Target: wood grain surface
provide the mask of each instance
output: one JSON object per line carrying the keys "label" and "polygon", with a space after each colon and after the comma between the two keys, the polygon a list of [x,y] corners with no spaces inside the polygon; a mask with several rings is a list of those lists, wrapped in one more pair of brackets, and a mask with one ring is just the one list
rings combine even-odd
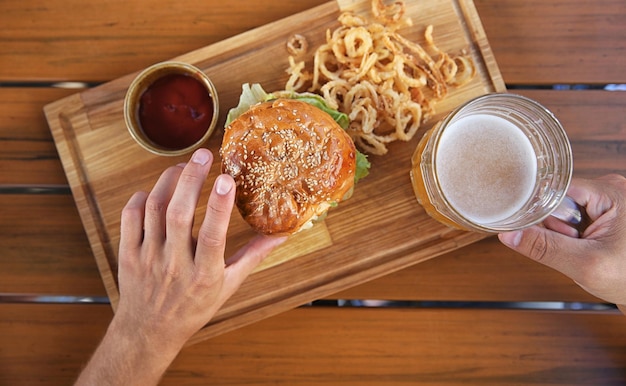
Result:
{"label": "wood grain surface", "polygon": [[597,84],[626,83],[626,54],[626,36],[622,27],[626,24],[626,2],[620,0],[571,2],[567,0],[554,0],[547,4],[542,0],[529,0],[522,2],[511,0],[498,1],[476,0],[481,16],[487,18],[491,21],[486,31],[500,66],[504,68],[503,75],[507,82],[530,85],[577,84]]}
{"label": "wood grain surface", "polygon": [[[312,300],[316,298],[458,248],[485,236],[456,231],[443,226],[430,218],[416,202],[408,177],[411,157],[416,141],[393,145],[389,156],[371,157],[372,169],[370,176],[358,185],[355,195],[304,236],[293,237],[270,257],[270,262],[278,262],[251,276],[233,298],[197,337],[207,337]],[[119,236],[119,214],[128,197],[138,190],[148,190],[158,176],[174,160],[149,154],[136,145],[126,131],[122,114],[122,103],[127,86],[135,73],[66,98],[44,107],[52,133],[108,295],[115,309],[118,296],[116,281],[117,251]],[[286,62],[285,42],[296,32],[304,35],[313,48],[322,43],[327,29],[336,27],[339,11],[348,10],[370,17],[369,1],[330,2],[310,10],[186,54],[175,59],[197,65],[213,79],[219,94],[222,122],[228,107],[236,105],[242,82],[259,82],[269,91],[280,89],[286,80],[284,69]],[[441,49],[452,52],[471,51],[478,73],[470,83],[459,89],[451,89],[448,97],[438,105],[438,117],[470,97],[505,89],[472,3],[433,0],[407,6],[407,12],[420,27],[405,31],[408,38],[421,42],[426,22],[435,26],[434,38]],[[227,242],[231,252],[242,246],[252,235],[249,227],[235,214],[232,219]],[[222,138],[216,134],[206,145],[216,154]],[[207,195],[215,175],[217,163],[203,196]],[[206,207],[200,205],[197,215],[202,217]],[[427,21],[420,17],[423,11],[429,14]],[[385,230],[371,237],[373,229]]]}
{"label": "wood grain surface", "polygon": [[[0,12],[4,15],[0,49],[0,79],[12,81],[35,80],[109,81],[166,58],[171,58],[293,14],[323,4],[327,0],[289,0],[273,3],[246,0],[238,2],[236,8],[228,2],[179,2],[163,7],[155,0],[134,0],[130,6],[126,0],[113,0],[86,5],[80,0],[50,0],[41,8],[35,0],[24,3],[12,0],[0,2]],[[626,25],[626,4],[621,0],[583,1],[574,4],[568,0],[551,0],[548,5],[542,0],[473,0],[481,16],[489,21],[485,31],[507,82],[523,84],[626,83],[625,61],[626,37],[621,26]]]}
{"label": "wood grain surface", "polygon": [[[342,386],[431,384],[441,386],[464,385],[588,385],[621,386],[626,378],[626,339],[623,333],[623,316],[615,314],[454,309],[342,309],[306,307],[295,309],[184,349],[173,363],[159,384],[164,385],[325,385],[329,384]],[[0,341],[5,342],[0,353],[0,385],[44,384],[66,385],[71,383],[105,331],[112,314],[110,307],[103,305],[0,305]],[[27,371],[22,370],[28,364],[35,364]]]}

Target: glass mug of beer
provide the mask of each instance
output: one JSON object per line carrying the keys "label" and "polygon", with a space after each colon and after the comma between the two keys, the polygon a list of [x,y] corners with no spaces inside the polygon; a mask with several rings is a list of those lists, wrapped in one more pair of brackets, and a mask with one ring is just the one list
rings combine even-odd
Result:
{"label": "glass mug of beer", "polygon": [[577,205],[566,194],[571,179],[573,166],[571,147],[563,127],[550,111],[535,101],[519,95],[506,93],[493,93],[474,98],[455,109],[423,136],[412,158],[411,180],[419,203],[423,206],[429,215],[444,224],[463,230],[496,233],[520,229],[540,222],[551,215],[574,224],[581,222],[581,213]]}

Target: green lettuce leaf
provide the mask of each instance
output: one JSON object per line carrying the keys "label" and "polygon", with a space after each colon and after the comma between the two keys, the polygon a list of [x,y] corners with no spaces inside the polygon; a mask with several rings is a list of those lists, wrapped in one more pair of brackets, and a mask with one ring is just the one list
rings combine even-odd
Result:
{"label": "green lettuce leaf", "polygon": [[356,161],[356,168],[354,180],[355,184],[361,179],[365,177],[369,174],[369,170],[371,166],[371,163],[367,159],[366,155],[357,150]]}
{"label": "green lettuce leaf", "polygon": [[344,113],[338,111],[329,107],[326,101],[320,96],[316,94],[310,93],[293,93],[293,97],[290,99],[296,99],[310,104],[324,111],[330,115],[344,130],[348,128],[349,124],[349,117]]}
{"label": "green lettuce leaf", "polygon": [[249,109],[252,106],[256,104],[273,98],[271,94],[266,93],[260,84],[257,83],[251,84],[246,83],[242,85],[242,92],[240,96],[239,103],[237,106],[229,110],[225,124],[228,125],[234,120]]}
{"label": "green lettuce leaf", "polygon": [[242,93],[239,100],[239,104],[234,108],[230,109],[227,116],[226,125],[230,124],[231,122],[246,111],[252,106],[258,103],[278,98],[285,98],[301,100],[314,106],[329,114],[342,128],[346,129],[349,124],[349,119],[347,115],[336,110],[330,107],[324,99],[319,95],[312,93],[298,93],[290,91],[279,91],[273,94],[265,92],[261,85],[257,83],[251,84],[246,83],[242,85]]}

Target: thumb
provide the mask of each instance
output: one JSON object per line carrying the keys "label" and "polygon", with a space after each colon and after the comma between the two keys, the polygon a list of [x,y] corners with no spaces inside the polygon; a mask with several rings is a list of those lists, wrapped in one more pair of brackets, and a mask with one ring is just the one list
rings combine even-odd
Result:
{"label": "thumb", "polygon": [[498,235],[499,239],[503,244],[521,254],[532,259],[561,272],[575,280],[581,270],[582,260],[576,257],[583,255],[579,252],[583,247],[583,240],[570,237],[540,226],[536,225],[525,229],[517,231],[502,233]]}
{"label": "thumb", "polygon": [[283,243],[288,238],[284,237],[259,235],[252,239],[241,249],[233,256],[226,261],[225,276],[222,293],[224,302],[236,291],[257,265],[263,261],[272,251],[276,247]]}

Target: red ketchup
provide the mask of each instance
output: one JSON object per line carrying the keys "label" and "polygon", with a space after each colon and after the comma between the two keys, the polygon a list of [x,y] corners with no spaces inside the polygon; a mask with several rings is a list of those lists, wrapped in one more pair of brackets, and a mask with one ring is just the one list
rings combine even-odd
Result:
{"label": "red ketchup", "polygon": [[147,88],[140,98],[139,113],[139,119],[143,132],[156,144],[167,148],[176,149],[185,148],[194,144],[206,133],[214,113],[212,99],[208,91],[201,82],[190,76],[179,74],[170,74],[159,79]]}

